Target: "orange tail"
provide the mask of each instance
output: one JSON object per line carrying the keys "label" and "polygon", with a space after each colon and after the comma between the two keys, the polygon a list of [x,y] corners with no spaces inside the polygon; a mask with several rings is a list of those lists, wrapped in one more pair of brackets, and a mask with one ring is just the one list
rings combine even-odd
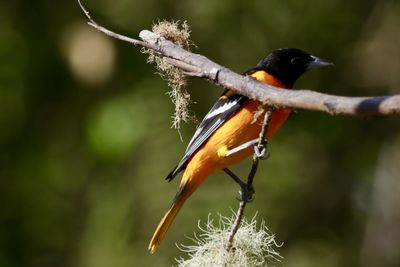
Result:
{"label": "orange tail", "polygon": [[166,213],[159,224],[150,242],[148,249],[149,249],[151,253],[154,253],[155,251],[158,247],[165,236],[171,225],[177,214],[180,210],[186,200],[188,196],[187,194],[182,194],[183,190],[179,190],[170,208]]}
{"label": "orange tail", "polygon": [[180,210],[185,202],[200,185],[210,174],[216,170],[217,165],[208,163],[206,162],[207,158],[204,160],[204,155],[205,153],[201,151],[197,151],[188,164],[181,180],[178,192],[176,193],[175,197],[171,206],[162,219],[157,228],[151,240],[148,248],[153,254],[165,236],[177,214]]}

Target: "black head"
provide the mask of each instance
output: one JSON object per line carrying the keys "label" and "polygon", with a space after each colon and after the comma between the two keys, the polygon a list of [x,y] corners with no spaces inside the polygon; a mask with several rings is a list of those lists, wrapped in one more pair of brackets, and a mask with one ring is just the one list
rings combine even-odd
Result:
{"label": "black head", "polygon": [[265,58],[259,62],[255,68],[257,70],[263,70],[277,78],[281,82],[287,86],[291,87],[298,78],[306,71],[313,68],[317,67],[333,65],[332,63],[321,59],[311,55],[299,49],[293,48],[280,48],[272,52]]}

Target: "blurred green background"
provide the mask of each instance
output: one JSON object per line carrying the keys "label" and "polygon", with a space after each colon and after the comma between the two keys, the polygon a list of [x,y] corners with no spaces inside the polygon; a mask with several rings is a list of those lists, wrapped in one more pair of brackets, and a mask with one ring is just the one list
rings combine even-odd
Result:
{"label": "blurred green background", "polygon": [[[209,213],[231,215],[230,208],[236,209],[238,187],[221,172],[214,175],[195,193],[182,210],[161,247],[154,256],[148,253],[147,245],[156,226],[173,198],[179,178],[169,184],[163,179],[180,159],[195,128],[195,124],[183,125],[181,142],[177,131],[170,128],[173,106],[165,93],[170,90],[137,48],[97,33],[85,23],[85,18],[76,1],[0,1],[0,266],[65,267],[171,266],[181,254],[174,243],[192,244],[186,237],[196,231],[198,219],[205,221]],[[294,113],[270,144],[271,157],[262,163],[255,182],[256,198],[246,211],[249,218],[257,211],[259,220],[264,219],[283,245],[280,251],[285,258],[281,266],[400,266],[400,118],[369,118],[334,116],[319,113],[302,111]],[[94,18],[101,24],[117,32],[136,37],[141,29],[149,29],[158,19],[187,20],[192,30],[192,39],[199,47],[194,50],[240,73],[252,67],[271,50],[280,47],[297,47],[334,62],[337,67],[316,70],[304,75],[295,86],[338,95],[373,95],[400,93],[400,1],[346,0],[309,1],[287,0],[228,1],[116,0],[92,0],[85,3]],[[223,90],[199,79],[190,79],[189,90],[197,104],[192,107],[200,120]],[[250,167],[248,161],[232,169],[244,176]]]}

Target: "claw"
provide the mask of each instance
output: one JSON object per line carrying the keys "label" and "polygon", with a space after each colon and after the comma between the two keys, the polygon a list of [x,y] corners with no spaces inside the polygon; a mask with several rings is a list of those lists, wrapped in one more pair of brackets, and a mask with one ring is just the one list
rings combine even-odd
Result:
{"label": "claw", "polygon": [[254,148],[254,159],[260,160],[264,160],[268,158],[269,154],[269,152],[267,150],[268,141],[266,139],[262,145],[255,145]]}
{"label": "claw", "polygon": [[252,202],[254,200],[254,196],[255,191],[253,186],[250,186],[250,188],[247,184],[243,186],[239,192],[240,194],[240,199],[238,200],[248,203]]}

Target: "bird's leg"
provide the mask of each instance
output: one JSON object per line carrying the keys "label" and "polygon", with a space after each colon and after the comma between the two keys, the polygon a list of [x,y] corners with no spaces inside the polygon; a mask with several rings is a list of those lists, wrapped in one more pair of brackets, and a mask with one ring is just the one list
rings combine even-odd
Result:
{"label": "bird's leg", "polygon": [[256,139],[254,139],[242,144],[241,145],[227,151],[224,157],[227,157],[245,149],[252,146],[256,145],[258,142],[258,138]]}
{"label": "bird's leg", "polygon": [[264,139],[264,143],[260,145],[258,145],[259,140],[258,138],[249,141],[241,145],[229,150],[225,153],[224,152],[224,157],[226,157],[230,156],[247,148],[253,146],[255,154],[253,155],[259,160],[264,160],[268,158],[269,154],[267,149],[268,141],[269,140]]}
{"label": "bird's leg", "polygon": [[227,168],[224,168],[223,171],[229,175],[240,187],[240,200],[246,202],[250,202],[254,199],[253,197],[254,192],[255,194],[255,190],[253,186],[248,184],[238,177],[237,175]]}
{"label": "bird's leg", "polygon": [[[254,160],[262,160],[266,159],[269,155],[267,147],[268,143],[268,139],[264,139],[260,144],[259,138],[248,141],[248,142],[229,150],[224,149],[221,153],[223,157],[227,157],[252,146],[253,146],[254,150]],[[253,194],[256,192],[251,182],[246,183],[234,173],[226,167],[222,170],[229,175],[240,187],[240,200],[247,202],[251,202],[253,199]]]}

